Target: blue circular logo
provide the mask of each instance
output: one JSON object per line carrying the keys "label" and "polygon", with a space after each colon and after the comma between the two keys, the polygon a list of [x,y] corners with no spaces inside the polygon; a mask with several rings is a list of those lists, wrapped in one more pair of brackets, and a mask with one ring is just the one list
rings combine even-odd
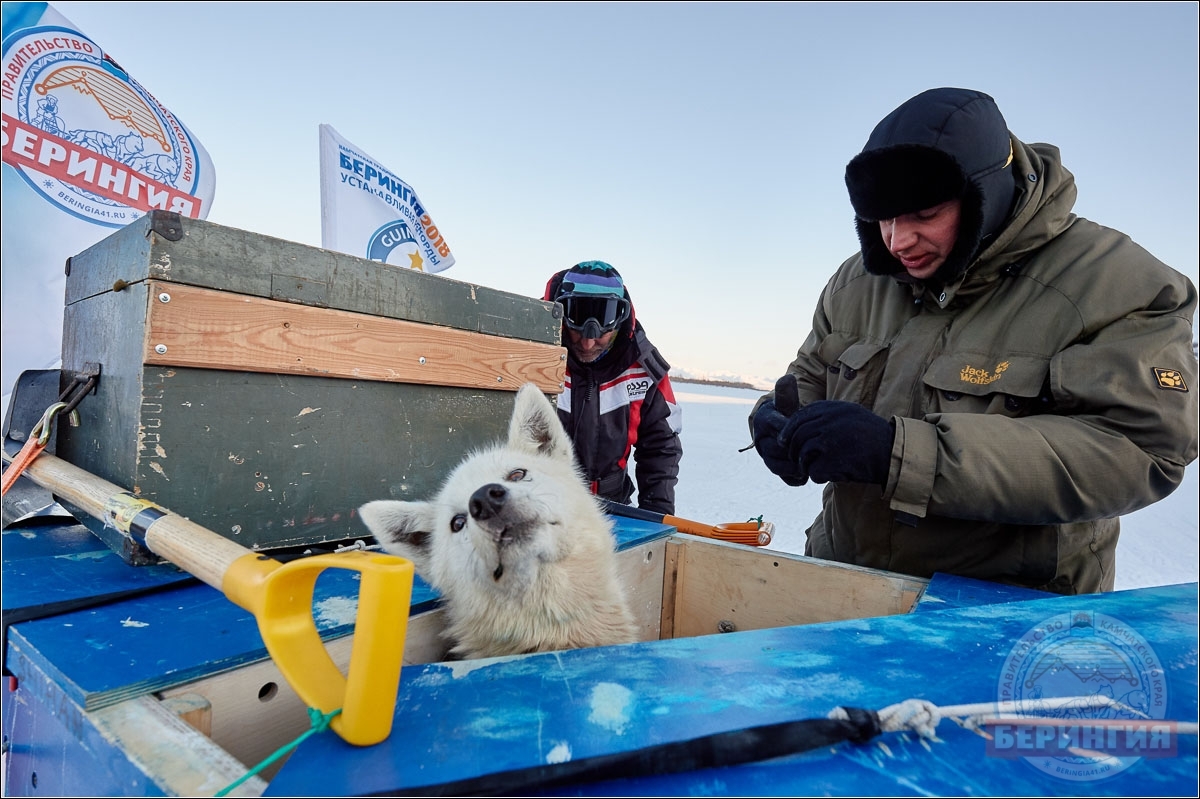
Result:
{"label": "blue circular logo", "polygon": [[420,246],[409,225],[404,219],[398,219],[382,226],[371,235],[368,243],[366,257],[374,261],[421,270],[423,270],[424,260],[420,254]]}

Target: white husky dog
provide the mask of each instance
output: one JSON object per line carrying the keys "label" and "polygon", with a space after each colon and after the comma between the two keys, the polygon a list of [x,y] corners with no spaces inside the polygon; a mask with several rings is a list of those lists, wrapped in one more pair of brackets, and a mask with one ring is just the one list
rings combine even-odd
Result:
{"label": "white husky dog", "polygon": [[360,507],[361,518],[385,550],[413,561],[416,571],[442,595],[452,656],[475,658],[632,642],[636,640],[636,627],[616,571],[612,524],[588,490],[575,463],[572,445],[550,402],[533,383],[518,390],[506,442],[468,456],[450,475],[431,502],[373,501]]}

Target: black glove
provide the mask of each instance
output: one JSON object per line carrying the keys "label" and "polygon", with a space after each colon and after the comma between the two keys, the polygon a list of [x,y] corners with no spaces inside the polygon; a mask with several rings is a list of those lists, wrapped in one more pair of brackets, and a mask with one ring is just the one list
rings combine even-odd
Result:
{"label": "black glove", "polygon": [[880,417],[857,403],[832,400],[824,400],[811,403],[792,415],[779,435],[779,443],[786,448],[788,459],[794,462],[796,468],[816,482],[850,482],[886,485],[890,468],[890,460],[895,431],[893,423]]}
{"label": "black glove", "polygon": [[787,444],[779,436],[786,426],[790,415],[795,413],[799,406],[798,388],[794,379],[788,374],[778,380],[775,387],[775,400],[763,403],[755,414],[752,424],[755,448],[769,470],[791,486],[804,485],[807,481],[807,473],[789,456]]}

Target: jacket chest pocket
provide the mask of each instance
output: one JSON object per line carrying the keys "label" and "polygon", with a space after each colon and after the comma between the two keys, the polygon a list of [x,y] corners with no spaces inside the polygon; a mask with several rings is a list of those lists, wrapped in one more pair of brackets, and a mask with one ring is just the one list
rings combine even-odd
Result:
{"label": "jacket chest pocket", "polygon": [[946,412],[987,413],[1018,417],[1048,412],[1053,409],[1054,403],[1049,387],[1049,359],[1026,355],[1016,356],[970,353],[947,353],[936,358],[926,371],[924,378],[929,406],[925,412]]}
{"label": "jacket chest pocket", "polygon": [[869,408],[873,407],[886,363],[887,344],[868,342],[841,343],[834,337],[828,337],[822,344],[819,353],[822,360],[828,364],[826,374],[826,398],[856,402]]}

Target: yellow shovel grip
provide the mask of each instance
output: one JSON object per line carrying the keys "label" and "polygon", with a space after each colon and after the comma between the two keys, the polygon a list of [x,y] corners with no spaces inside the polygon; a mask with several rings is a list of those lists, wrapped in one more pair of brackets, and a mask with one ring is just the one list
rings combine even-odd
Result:
{"label": "yellow shovel grip", "polygon": [[[390,555],[360,551],[311,556],[284,564],[253,552],[235,560],[225,572],[222,589],[228,598],[255,615],[266,648],[282,674],[307,705],[327,714],[339,708],[343,711],[329,725],[348,743],[364,746],[380,743],[389,735],[394,714],[409,613],[414,570],[412,562]],[[360,572],[360,589],[348,675],[344,677],[324,647],[313,617],[313,594],[317,577],[327,568],[344,568]]]}

